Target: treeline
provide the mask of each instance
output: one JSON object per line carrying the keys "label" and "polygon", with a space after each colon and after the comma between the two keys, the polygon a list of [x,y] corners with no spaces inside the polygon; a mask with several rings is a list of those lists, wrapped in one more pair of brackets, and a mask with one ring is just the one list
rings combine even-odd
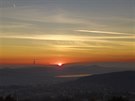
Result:
{"label": "treeline", "polygon": [[16,101],[18,100],[14,97],[10,95],[8,95],[4,97],[1,96],[0,99],[0,101]]}
{"label": "treeline", "polygon": [[130,101],[126,98],[121,96],[112,96],[111,98],[105,99],[97,99],[97,98],[93,96],[94,97],[82,98],[78,96],[79,97],[74,97],[60,96],[54,98],[49,96],[45,96],[45,97],[39,100],[33,99],[18,100],[16,99],[17,98],[10,95],[8,95],[4,97],[1,96],[0,99],[0,101]]}

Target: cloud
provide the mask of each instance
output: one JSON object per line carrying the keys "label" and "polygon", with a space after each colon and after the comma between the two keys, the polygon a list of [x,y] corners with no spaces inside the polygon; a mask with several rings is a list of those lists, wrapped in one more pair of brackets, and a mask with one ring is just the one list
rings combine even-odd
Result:
{"label": "cloud", "polygon": [[[0,38],[11,39],[27,40],[31,40],[36,41],[37,44],[37,41],[40,46],[42,45],[45,46],[47,45],[48,47],[49,45],[55,47],[55,48],[64,49],[62,48],[69,49],[88,49],[101,48],[105,47],[103,48],[119,47],[117,46],[122,47],[128,47],[126,46],[132,47],[134,46],[134,42],[133,42],[129,40],[134,38],[135,38],[135,37],[131,36],[112,36],[114,37],[103,36],[101,37],[97,36],[91,37],[93,36],[85,36],[79,35],[81,36],[71,35],[43,35],[27,36],[23,36],[25,35],[19,36],[8,36],[4,35],[6,36],[1,36]],[[111,39],[124,39],[120,41],[118,40],[114,40],[114,41]],[[125,39],[130,39],[127,41],[125,41]]]}
{"label": "cloud", "polygon": [[61,40],[65,41],[63,40],[68,41],[88,41],[91,42],[92,41],[99,42],[97,41],[102,42],[106,42],[110,39],[124,39],[122,38],[126,39],[130,39],[135,38],[135,36],[111,36],[113,37],[109,36],[85,36],[79,35],[81,36],[77,35],[79,36],[73,35],[41,35],[27,36],[22,35],[21,37],[21,35],[17,35],[7,36],[1,35],[0,38],[13,38],[22,39],[26,39],[41,40],[56,40],[61,41]]}
{"label": "cloud", "polygon": [[60,23],[71,24],[80,24],[81,22],[81,24],[85,22],[86,21],[84,21],[81,19],[69,17],[67,13],[66,15],[66,11],[62,11],[65,13],[60,13],[53,15],[50,16],[45,20],[48,21],[56,23]]}
{"label": "cloud", "polygon": [[95,33],[102,34],[106,34],[119,35],[132,35],[134,34],[126,33],[115,32],[105,31],[101,31],[89,30],[74,30],[78,32],[91,33]]}

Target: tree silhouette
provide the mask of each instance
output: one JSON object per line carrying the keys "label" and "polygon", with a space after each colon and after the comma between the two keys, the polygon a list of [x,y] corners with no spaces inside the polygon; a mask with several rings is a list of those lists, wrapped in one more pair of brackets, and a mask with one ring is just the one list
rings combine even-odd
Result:
{"label": "tree silhouette", "polygon": [[0,101],[4,101],[4,99],[1,95],[0,100]]}
{"label": "tree silhouette", "polygon": [[17,101],[15,98],[10,95],[8,95],[8,97],[7,95],[3,101]]}
{"label": "tree silhouette", "polygon": [[124,98],[120,96],[121,97],[117,97],[115,96],[113,97],[109,100],[107,101],[130,101],[126,98]]}

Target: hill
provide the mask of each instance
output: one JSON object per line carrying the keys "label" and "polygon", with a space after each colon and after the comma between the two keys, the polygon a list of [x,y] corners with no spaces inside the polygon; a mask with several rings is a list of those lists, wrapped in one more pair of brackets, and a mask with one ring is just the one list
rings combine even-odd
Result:
{"label": "hill", "polygon": [[63,88],[72,89],[86,91],[99,91],[97,92],[102,91],[100,92],[107,91],[123,92],[130,91],[135,91],[135,71],[125,71],[121,72],[115,72],[102,74],[98,74],[91,76],[84,77],[77,79],[79,80],[72,81],[61,85],[62,88],[62,85],[63,85]]}
{"label": "hill", "polygon": [[[59,83],[71,80],[74,80],[80,77],[75,76],[73,77],[71,76],[67,78],[66,76],[64,75],[82,75],[82,73],[85,77],[85,74],[95,75],[100,74],[119,71],[135,70],[134,65],[135,67],[135,64],[133,63],[92,63],[87,63],[85,64],[66,64],[61,67],[57,66],[38,65],[7,65],[9,66],[4,65],[0,65],[0,86],[2,85],[6,86],[5,85],[9,86],[12,85],[32,85],[43,84],[41,85],[47,84],[47,85]],[[66,78],[64,78],[65,76]]]}

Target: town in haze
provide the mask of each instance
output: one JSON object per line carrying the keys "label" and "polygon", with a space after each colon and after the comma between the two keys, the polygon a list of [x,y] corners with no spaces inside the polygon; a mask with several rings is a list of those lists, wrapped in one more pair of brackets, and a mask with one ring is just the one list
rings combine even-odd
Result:
{"label": "town in haze", "polygon": [[0,0],[0,101],[135,101],[135,32],[134,28],[135,20],[135,0]]}

